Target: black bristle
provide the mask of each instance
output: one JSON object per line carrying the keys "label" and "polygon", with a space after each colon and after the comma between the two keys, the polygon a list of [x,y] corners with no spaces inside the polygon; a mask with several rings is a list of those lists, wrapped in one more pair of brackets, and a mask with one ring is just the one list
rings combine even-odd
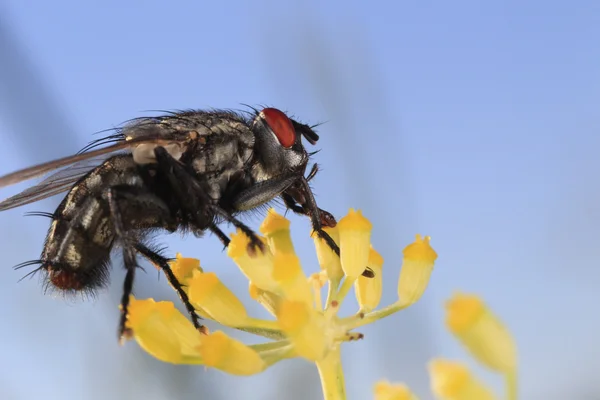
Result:
{"label": "black bristle", "polygon": [[45,212],[38,211],[40,212],[28,212],[23,215],[28,216],[35,216],[46,217],[51,219],[55,218],[53,213]]}

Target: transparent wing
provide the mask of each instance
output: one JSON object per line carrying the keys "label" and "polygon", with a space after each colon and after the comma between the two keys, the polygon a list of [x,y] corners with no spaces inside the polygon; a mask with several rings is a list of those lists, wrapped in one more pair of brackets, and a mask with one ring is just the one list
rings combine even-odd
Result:
{"label": "transparent wing", "polygon": [[0,212],[34,202],[56,195],[69,189],[84,175],[104,161],[108,156],[118,152],[122,152],[141,144],[150,144],[165,145],[176,142],[184,143],[183,137],[179,140],[171,138],[167,139],[159,133],[152,133],[129,140],[123,139],[112,145],[62,158],[14,172],[0,177],[0,188],[15,184],[59,169],[61,170],[49,176],[38,184],[25,190],[20,193],[0,202]]}
{"label": "transparent wing", "polygon": [[78,162],[46,177],[43,181],[19,193],[0,202],[0,211],[6,210],[45,199],[69,190],[82,177],[90,171],[99,165],[107,158],[106,155],[102,155]]}

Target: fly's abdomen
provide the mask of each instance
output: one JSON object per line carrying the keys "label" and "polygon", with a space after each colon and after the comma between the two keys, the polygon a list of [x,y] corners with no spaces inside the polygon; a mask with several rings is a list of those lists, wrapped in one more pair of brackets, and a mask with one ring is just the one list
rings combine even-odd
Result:
{"label": "fly's abdomen", "polygon": [[49,284],[58,289],[69,291],[92,290],[103,286],[107,283],[109,272],[109,262],[111,250],[116,240],[113,221],[107,198],[108,190],[124,194],[117,200],[123,224],[129,229],[154,227],[164,227],[165,215],[169,215],[169,210],[160,199],[151,196],[146,187],[147,183],[141,176],[142,171],[135,163],[131,155],[124,155],[110,158],[79,181],[69,192],[56,211],[46,239],[41,258],[42,266],[48,273]]}
{"label": "fly's abdomen", "polygon": [[[41,259],[43,268],[47,271],[50,284],[58,289],[69,291],[77,291],[101,287],[107,282],[110,254],[114,238],[114,230],[106,202],[101,193],[112,184],[118,183],[121,173],[116,171],[116,166],[123,163],[120,158],[115,157],[108,160],[85,176],[71,189],[54,214],[53,220],[49,229]],[[131,168],[135,166],[131,161]]]}
{"label": "fly's abdomen", "polygon": [[42,256],[43,264],[47,272],[50,283],[57,288],[63,290],[81,290],[99,288],[107,282],[110,253],[114,238],[112,222],[105,206],[100,199],[91,196],[86,198],[79,204],[72,204],[78,211],[72,215],[65,206],[59,208],[49,230]]}

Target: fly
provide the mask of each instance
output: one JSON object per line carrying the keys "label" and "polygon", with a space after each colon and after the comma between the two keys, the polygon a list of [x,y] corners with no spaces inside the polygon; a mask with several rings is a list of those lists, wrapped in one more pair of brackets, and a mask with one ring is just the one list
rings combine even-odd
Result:
{"label": "fly", "polygon": [[[284,112],[274,108],[265,108],[247,114],[217,110],[205,111],[199,110],[167,113],[161,116],[137,118],[114,130],[113,134],[93,142],[77,154],[28,168],[0,177],[0,188],[49,173],[54,172],[40,183],[0,203],[0,211],[22,206],[64,192],[68,192],[54,213],[36,213],[50,217],[51,223],[40,258],[20,264],[16,268],[38,266],[28,274],[44,273],[46,289],[56,289],[67,293],[92,292],[108,284],[110,254],[113,247],[121,247],[126,273],[121,304],[119,338],[127,334],[125,324],[139,255],[163,270],[169,282],[176,290],[197,329],[202,328],[199,317],[169,266],[168,259],[147,245],[144,238],[154,230],[191,232],[199,236],[208,231],[214,233],[227,247],[230,238],[217,226],[225,221],[244,232],[249,238],[249,251],[263,250],[263,244],[255,232],[237,218],[239,214],[255,209],[279,197],[290,211],[310,217],[314,231],[339,255],[339,247],[322,228],[335,226],[336,220],[331,214],[318,208],[308,182],[318,171],[316,163],[305,177],[310,155],[302,145],[302,138],[313,146],[319,139],[313,128],[288,117]],[[365,276],[372,276],[372,271],[366,269]]]}

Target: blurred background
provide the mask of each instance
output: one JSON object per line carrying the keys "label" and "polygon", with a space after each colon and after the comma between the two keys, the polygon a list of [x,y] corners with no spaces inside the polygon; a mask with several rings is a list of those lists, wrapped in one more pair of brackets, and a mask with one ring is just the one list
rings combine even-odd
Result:
{"label": "blurred background", "polygon": [[[466,360],[500,394],[502,381],[477,367],[445,329],[443,303],[457,290],[480,294],[511,329],[520,349],[521,399],[600,399],[600,313],[600,156],[600,3],[593,1],[416,2],[294,1],[160,2],[156,1],[102,2],[0,0],[0,174],[76,152],[94,138],[93,133],[145,114],[145,110],[195,108],[244,108],[241,104],[277,106],[307,123],[320,123],[317,161],[323,168],[313,184],[319,205],[341,218],[350,207],[359,208],[374,224],[373,244],[386,259],[383,305],[393,302],[402,250],[419,233],[430,235],[440,258],[424,299],[406,311],[364,328],[365,340],[346,345],[343,352],[349,399],[370,399],[374,382],[381,378],[408,383],[423,399],[431,399],[426,364],[434,355]],[[0,399],[319,399],[319,377],[311,365],[299,360],[284,362],[255,377],[240,378],[197,367],[176,367],[154,360],[131,342],[120,348],[115,337],[124,271],[116,258],[110,288],[94,301],[76,302],[44,295],[36,279],[17,282],[24,273],[10,267],[39,256],[48,225],[47,219],[22,216],[27,211],[53,211],[61,196],[0,214]],[[247,283],[213,236],[201,240],[173,235],[160,237],[171,251],[198,258],[239,293],[245,293]],[[149,268],[136,280],[136,296],[176,300],[166,281]],[[291,216],[295,239],[306,270],[318,269],[307,219]],[[2,199],[23,189],[28,183],[2,190]],[[247,301],[252,312],[261,313],[260,307]],[[249,222],[257,228],[260,217]]]}

